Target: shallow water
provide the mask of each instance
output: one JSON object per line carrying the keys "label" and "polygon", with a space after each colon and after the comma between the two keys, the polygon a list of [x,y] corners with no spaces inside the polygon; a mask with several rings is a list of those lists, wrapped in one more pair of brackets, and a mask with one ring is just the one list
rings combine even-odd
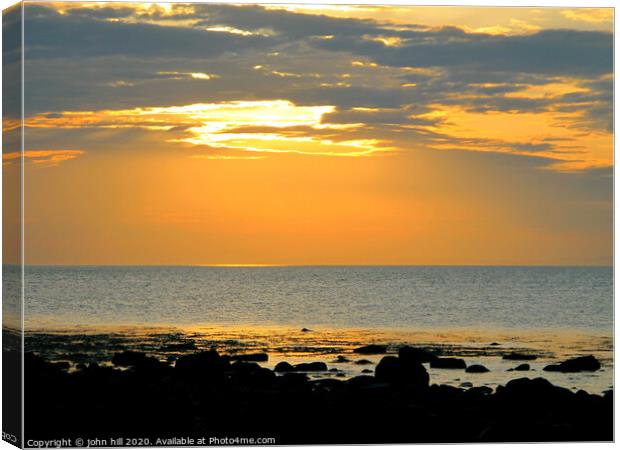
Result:
{"label": "shallow water", "polygon": [[[428,347],[443,354],[465,358],[468,364],[482,363],[492,371],[485,374],[468,374],[463,371],[429,369],[432,382],[459,386],[463,382],[494,387],[513,378],[544,376],[554,383],[575,390],[581,388],[598,393],[610,388],[613,381],[612,336],[612,268],[488,267],[263,267],[241,268],[201,267],[26,267],[26,348],[53,359],[73,362],[108,361],[114,352],[126,349],[142,350],[163,360],[176,358],[182,352],[165,350],[168,344],[193,342],[197,349],[216,348],[223,353],[269,352],[270,357],[265,366],[272,367],[279,362],[323,361],[338,372],[310,375],[348,378],[372,369],[381,356],[353,355],[353,348],[373,342],[388,344],[390,353],[405,344]],[[542,368],[550,362],[585,354],[594,354],[603,362],[603,369],[595,373],[569,374],[542,372]],[[519,362],[501,360],[501,354],[519,350],[539,355],[530,372],[506,372]],[[345,355],[352,362],[335,364],[336,355]],[[366,358],[374,364],[359,366],[353,361]],[[301,332],[302,326],[312,330]]]}

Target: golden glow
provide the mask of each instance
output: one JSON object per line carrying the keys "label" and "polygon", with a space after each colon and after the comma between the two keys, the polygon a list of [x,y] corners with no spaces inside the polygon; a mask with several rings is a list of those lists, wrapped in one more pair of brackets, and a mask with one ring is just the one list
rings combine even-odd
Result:
{"label": "golden glow", "polygon": [[[33,128],[73,128],[90,127],[113,128],[141,128],[154,131],[169,130],[178,126],[186,127],[186,137],[168,140],[172,143],[183,143],[214,148],[242,150],[252,152],[302,154],[320,156],[369,156],[376,152],[395,151],[396,149],[386,143],[376,139],[323,138],[309,134],[305,136],[288,135],[286,128],[306,127],[310,130],[345,130],[359,127],[363,124],[331,124],[322,122],[323,114],[334,112],[335,106],[297,106],[286,100],[266,101],[241,101],[168,107],[139,108],[128,110],[110,110],[75,112],[68,111],[58,115],[43,114],[26,120],[27,126]],[[275,131],[262,131],[240,132],[244,127],[263,128]],[[205,159],[225,159],[220,156]],[[241,159],[235,156],[227,159]]]}
{"label": "golden glow", "polygon": [[576,21],[582,21],[595,24],[604,23],[612,23],[614,16],[614,8],[577,8],[575,9],[562,10],[562,15],[567,18]]}
{"label": "golden glow", "polygon": [[[76,158],[86,153],[85,151],[79,150],[26,150],[23,154],[24,159],[35,164],[49,166],[56,166],[62,162]],[[3,164],[9,164],[13,161],[22,157],[22,152],[11,152],[2,154]]]}
{"label": "golden glow", "polygon": [[399,47],[405,44],[402,38],[392,36],[364,36],[364,39],[368,40],[382,43],[385,47]]}
{"label": "golden glow", "polygon": [[[116,17],[102,20],[119,21],[127,28],[136,23],[178,28],[181,35],[232,40],[235,44],[214,56],[205,48],[204,58],[148,53],[108,60],[120,65],[114,70],[81,82],[96,82],[94,93],[106,92],[105,109],[87,95],[65,104],[63,96],[43,103],[25,118],[27,149],[25,153],[26,249],[31,264],[214,264],[228,266],[331,264],[358,264],[609,265],[612,259],[611,167],[613,163],[613,134],[605,128],[611,108],[607,87],[614,74],[600,76],[552,65],[528,73],[476,72],[477,62],[440,61],[437,67],[401,67],[408,58],[395,59],[416,32],[438,45],[465,40],[475,43],[557,29],[613,31],[612,10],[549,8],[417,7],[363,5],[274,5],[250,7],[266,16],[276,10],[369,21],[358,32],[324,27],[287,34],[288,23],[238,21],[191,4],[85,3],[57,3],[56,10],[67,15],[72,8],[123,8]],[[19,152],[3,154],[7,175],[19,178]],[[20,121],[4,119],[2,129],[12,137],[5,146],[16,145]],[[410,64],[433,64],[431,58]],[[79,105],[63,112],[64,104]],[[120,25],[106,22],[106,30]]]}
{"label": "golden glow", "polygon": [[199,72],[177,72],[171,71],[169,72],[165,71],[161,71],[157,73],[160,75],[166,75],[176,79],[190,78],[204,80],[210,80],[216,78],[220,78],[216,75]]}
{"label": "golden glow", "polygon": [[[462,107],[435,105],[434,111],[418,117],[445,119],[439,126],[431,127],[434,131],[455,139],[442,143],[434,143],[430,147],[438,149],[463,150],[481,152],[495,152],[545,157],[558,161],[551,167],[560,170],[580,170],[599,167],[606,167],[612,164],[612,155],[609,151],[614,137],[610,133],[602,131],[592,131],[585,133],[581,128],[568,126],[572,122],[576,122],[582,118],[581,113],[552,112],[534,113],[489,112],[485,113],[466,111]],[[527,150],[517,145],[542,144],[553,141],[555,148],[546,150]]]}

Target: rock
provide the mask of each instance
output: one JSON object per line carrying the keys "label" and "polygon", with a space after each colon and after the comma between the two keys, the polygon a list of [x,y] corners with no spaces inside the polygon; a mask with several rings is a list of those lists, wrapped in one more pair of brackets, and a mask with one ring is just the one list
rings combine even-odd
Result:
{"label": "rock", "polygon": [[277,372],[282,373],[287,372],[291,372],[295,371],[295,369],[292,365],[285,361],[282,361],[275,366],[274,371]]}
{"label": "rock", "polygon": [[318,380],[310,381],[314,391],[330,392],[342,390],[345,386],[345,383],[343,381],[334,379],[327,379],[323,378]]}
{"label": "rock", "polygon": [[430,362],[430,368],[457,369],[466,369],[466,364],[464,360],[459,358],[437,358]]}
{"label": "rock", "polygon": [[473,383],[469,382],[462,382],[460,385],[460,387],[466,388],[470,388],[473,387]]}
{"label": "rock", "polygon": [[485,366],[478,364],[473,364],[475,365],[468,366],[465,371],[468,373],[484,373],[489,372],[489,368],[488,370]]}
{"label": "rock", "polygon": [[184,377],[198,379],[205,379],[208,381],[221,381],[224,377],[224,372],[230,368],[230,363],[228,359],[219,355],[217,351],[213,350],[209,350],[183,356],[176,360],[175,365],[175,372]]}
{"label": "rock", "polygon": [[526,363],[522,363],[524,364],[520,364],[513,369],[509,369],[511,370],[518,371],[529,371],[530,369],[530,365]]}
{"label": "rock", "polygon": [[499,346],[502,345],[496,342],[493,342],[488,345],[493,346]]}
{"label": "rock", "polygon": [[510,360],[533,360],[538,359],[536,355],[520,353],[512,353],[508,354],[504,354],[501,359]]}
{"label": "rock", "polygon": [[335,368],[331,368],[330,370],[329,368],[329,372],[339,372],[339,369]]}
{"label": "rock", "polygon": [[421,363],[430,362],[438,358],[437,356],[431,352],[425,349],[410,347],[412,346],[407,346],[399,348],[399,358],[405,360],[421,362]]}
{"label": "rock", "polygon": [[113,355],[112,362],[114,365],[122,367],[132,367],[142,372],[148,372],[152,375],[156,374],[158,370],[164,370],[170,367],[166,364],[161,362],[156,358],[147,356],[145,353],[133,351],[124,351]]}
{"label": "rock", "polygon": [[294,366],[295,371],[306,372],[320,372],[327,371],[327,365],[323,362],[312,362],[310,363],[301,363]]}
{"label": "rock", "polygon": [[567,360],[558,364],[549,365],[543,368],[544,371],[550,371],[568,373],[572,373],[584,371],[598,371],[601,367],[600,363],[594,356],[590,355],[575,358]]}
{"label": "rock", "polygon": [[369,369],[364,369],[360,372],[366,374],[373,373],[373,370]]}
{"label": "rock", "polygon": [[373,386],[377,384],[376,378],[371,376],[365,375],[361,375],[349,379],[346,382],[347,385],[353,388],[365,388]]}
{"label": "rock", "polygon": [[264,362],[268,361],[268,354],[264,353],[257,353],[253,354],[246,354],[231,356],[231,360],[237,361],[254,362]]}
{"label": "rock", "polygon": [[130,351],[122,351],[124,352],[114,354],[112,359],[112,363],[117,366],[125,367],[136,366],[141,364],[145,362],[149,358],[146,354],[142,352]]}
{"label": "rock", "polygon": [[499,399],[509,400],[511,402],[521,404],[528,405],[528,408],[536,409],[539,405],[559,407],[567,400],[570,400],[574,395],[570,390],[553,385],[548,380],[539,377],[534,379],[524,378],[515,379],[510,381],[504,386],[498,386],[496,393]]}
{"label": "rock", "polygon": [[471,398],[472,397],[482,397],[490,395],[493,393],[493,389],[487,386],[479,386],[475,387],[472,387],[466,391],[465,392],[466,396]]}
{"label": "rock", "polygon": [[354,349],[355,354],[356,353],[363,354],[385,354],[387,350],[387,345],[382,345],[373,344],[364,346]]}
{"label": "rock", "polygon": [[448,385],[443,384],[439,385],[434,385],[430,386],[429,391],[432,397],[436,400],[443,401],[452,402],[461,396],[465,391],[462,389]]}
{"label": "rock", "polygon": [[427,388],[429,384],[429,376],[423,365],[417,361],[405,360],[392,356],[386,356],[381,359],[375,370],[375,379],[379,382],[383,382],[393,384],[409,385],[416,388]]}
{"label": "rock", "polygon": [[350,362],[350,360],[344,356],[340,355],[338,355],[335,361],[332,362],[337,363],[343,363]]}
{"label": "rock", "polygon": [[254,362],[237,362],[231,366],[232,373],[231,380],[244,386],[268,386],[275,380],[276,376],[274,372],[261,366]]}
{"label": "rock", "polygon": [[361,360],[354,361],[356,365],[368,365],[373,364],[373,362],[365,359],[361,359]]}
{"label": "rock", "polygon": [[292,390],[296,391],[308,389],[311,389],[309,382],[309,378],[306,374],[290,372],[292,373],[285,373],[281,376],[277,378],[277,382],[283,387],[288,390]]}
{"label": "rock", "polygon": [[309,329],[304,327],[304,328],[301,329],[301,332],[309,332],[313,331]]}

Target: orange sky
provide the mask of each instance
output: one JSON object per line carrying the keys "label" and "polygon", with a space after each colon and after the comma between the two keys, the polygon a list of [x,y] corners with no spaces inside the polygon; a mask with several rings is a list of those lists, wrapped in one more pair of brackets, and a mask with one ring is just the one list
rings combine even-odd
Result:
{"label": "orange sky", "polygon": [[[26,60],[25,201],[26,264],[509,264],[610,265],[612,260],[612,191],[611,74],[605,53],[589,50],[611,41],[611,10],[519,9],[421,8],[249,7],[244,10],[120,4],[59,4],[26,7],[26,24],[37,25]],[[4,120],[4,177],[19,169],[15,122],[10,116]],[[111,37],[95,48],[82,48],[63,34],[62,30]],[[546,64],[529,46],[558,55]],[[566,56],[553,49],[560,41],[569,49]],[[207,47],[218,38],[228,51]],[[136,46],[124,34],[145,38]],[[431,40],[435,46],[430,53],[421,48]],[[206,44],[191,47],[203,35]],[[515,54],[504,59],[504,46]],[[158,49],[150,39],[161,35]]]}

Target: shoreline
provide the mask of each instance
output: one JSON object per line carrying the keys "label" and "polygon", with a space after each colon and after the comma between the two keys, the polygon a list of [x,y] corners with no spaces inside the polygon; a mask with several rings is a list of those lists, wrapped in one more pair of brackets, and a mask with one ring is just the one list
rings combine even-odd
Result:
{"label": "shoreline", "polygon": [[[495,388],[509,380],[509,369],[514,368],[501,357],[509,353],[526,353],[537,356],[531,363],[531,375],[540,374],[545,365],[570,357],[592,354],[602,362],[602,370],[594,374],[547,374],[553,383],[575,391],[582,389],[599,394],[613,386],[613,338],[604,334],[576,336],[570,333],[561,336],[556,333],[533,333],[517,335],[505,331],[503,336],[483,331],[425,331],[403,332],[350,329],[301,329],[283,326],[248,328],[237,326],[205,325],[184,330],[180,327],[107,327],[105,334],[102,329],[86,331],[82,329],[67,333],[67,329],[42,332],[26,332],[26,351],[32,351],[51,361],[68,363],[71,371],[81,364],[97,363],[110,366],[114,353],[126,350],[142,352],[161,361],[174,363],[177,359],[192,352],[216,349],[222,354],[231,356],[250,353],[267,353],[270,359],[262,365],[271,370],[282,360],[297,363],[321,361],[334,371],[327,377],[347,379],[367,373],[375,368],[382,355],[367,355],[368,363],[362,366],[355,364],[354,348],[367,344],[387,345],[385,355],[396,354],[401,346],[410,345],[432,351],[443,356],[463,358],[470,364],[481,364],[489,368],[490,372],[478,375],[472,380],[463,379],[462,373],[427,368],[438,382],[458,387],[464,382],[473,381],[474,385]],[[339,357],[348,358],[348,362],[334,362]]]}

